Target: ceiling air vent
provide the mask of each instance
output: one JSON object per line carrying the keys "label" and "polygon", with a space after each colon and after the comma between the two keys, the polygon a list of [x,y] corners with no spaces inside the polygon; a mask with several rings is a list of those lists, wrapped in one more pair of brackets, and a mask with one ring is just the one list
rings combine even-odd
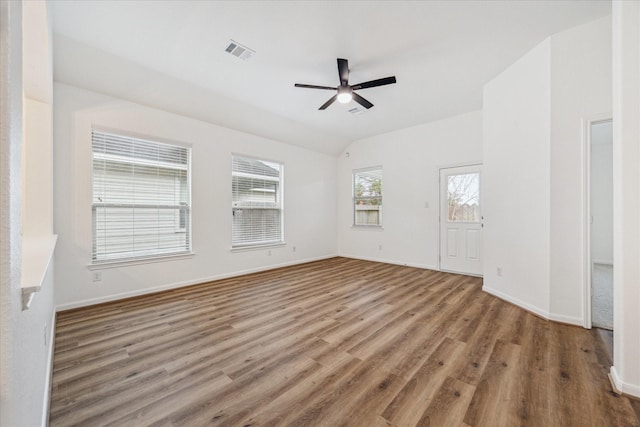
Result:
{"label": "ceiling air vent", "polygon": [[245,46],[238,43],[231,39],[225,50],[227,52],[234,56],[244,60],[248,59],[254,55],[255,51]]}
{"label": "ceiling air vent", "polygon": [[355,115],[359,115],[364,113],[364,110],[363,110],[357,106],[353,106],[355,107],[349,109],[348,112]]}

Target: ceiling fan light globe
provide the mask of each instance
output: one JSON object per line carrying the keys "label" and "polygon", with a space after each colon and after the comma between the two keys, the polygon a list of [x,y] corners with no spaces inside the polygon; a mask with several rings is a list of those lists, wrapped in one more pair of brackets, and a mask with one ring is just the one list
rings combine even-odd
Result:
{"label": "ceiling fan light globe", "polygon": [[352,94],[349,92],[338,93],[337,100],[338,102],[344,104],[351,102],[352,98]]}

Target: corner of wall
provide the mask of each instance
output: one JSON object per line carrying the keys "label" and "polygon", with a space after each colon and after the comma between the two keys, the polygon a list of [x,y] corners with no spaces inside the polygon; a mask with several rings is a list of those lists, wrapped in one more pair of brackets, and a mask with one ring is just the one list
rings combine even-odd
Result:
{"label": "corner of wall", "polygon": [[613,61],[613,151],[614,173],[613,181],[614,229],[614,263],[615,267],[614,282],[614,365],[611,372],[618,388],[624,392],[640,397],[640,313],[640,263],[640,220],[637,213],[640,208],[640,2],[613,1],[612,8]]}
{"label": "corner of wall", "polygon": [[[24,80],[23,57],[33,39],[33,26],[28,14],[34,12],[40,17],[46,17],[46,4],[42,2],[15,2],[0,2],[2,39],[0,43],[2,71],[1,88],[2,93],[0,127],[1,149],[0,204],[1,216],[0,261],[2,265],[1,271],[0,300],[0,349],[1,353],[0,378],[0,424],[22,426],[46,425],[49,387],[48,374],[51,368],[53,343],[53,269],[44,272],[43,287],[29,310],[22,310],[22,277],[25,273],[22,267],[22,223],[23,197],[21,184],[23,132],[23,84]],[[35,32],[39,34],[49,31],[48,25],[39,23]],[[50,66],[45,69],[45,87],[52,77],[46,73]],[[22,44],[28,39],[27,45]]]}
{"label": "corner of wall", "polygon": [[483,109],[484,212],[484,283],[487,291],[545,317],[549,318],[550,270],[549,248],[550,244],[550,200],[551,99],[550,38],[547,38],[484,86]]}

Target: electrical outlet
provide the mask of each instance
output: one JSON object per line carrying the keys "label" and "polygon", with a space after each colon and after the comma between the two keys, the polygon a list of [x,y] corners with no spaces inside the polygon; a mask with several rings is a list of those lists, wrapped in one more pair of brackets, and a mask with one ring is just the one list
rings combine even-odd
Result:
{"label": "electrical outlet", "polygon": [[427,200],[424,204],[424,208],[429,208],[429,203]]}
{"label": "electrical outlet", "polygon": [[102,281],[102,272],[93,272],[92,277],[93,282],[98,282]]}
{"label": "electrical outlet", "polygon": [[502,269],[501,267],[497,267],[497,276],[502,277]]}
{"label": "electrical outlet", "polygon": [[292,252],[296,252],[296,246],[293,246],[292,248]]}
{"label": "electrical outlet", "polygon": [[378,248],[380,250],[384,249],[382,248],[384,247],[380,244]]}

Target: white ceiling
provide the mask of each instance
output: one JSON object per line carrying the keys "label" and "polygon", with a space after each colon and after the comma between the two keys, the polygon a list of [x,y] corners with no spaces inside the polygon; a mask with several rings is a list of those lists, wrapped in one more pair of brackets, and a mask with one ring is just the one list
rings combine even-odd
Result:
{"label": "white ceiling", "polygon": [[[610,1],[212,1],[50,1],[54,34],[54,79],[203,120],[334,155],[340,153],[350,141],[482,108],[482,86],[551,34],[610,14]],[[338,85],[336,62],[338,56],[349,60],[352,84],[395,74],[398,84],[362,90],[360,94],[376,105],[359,116],[346,112],[352,106],[335,103],[323,112],[317,109],[333,94],[329,91],[294,88],[294,82],[330,86]],[[254,58],[244,61],[223,52],[230,38],[256,50]]]}

